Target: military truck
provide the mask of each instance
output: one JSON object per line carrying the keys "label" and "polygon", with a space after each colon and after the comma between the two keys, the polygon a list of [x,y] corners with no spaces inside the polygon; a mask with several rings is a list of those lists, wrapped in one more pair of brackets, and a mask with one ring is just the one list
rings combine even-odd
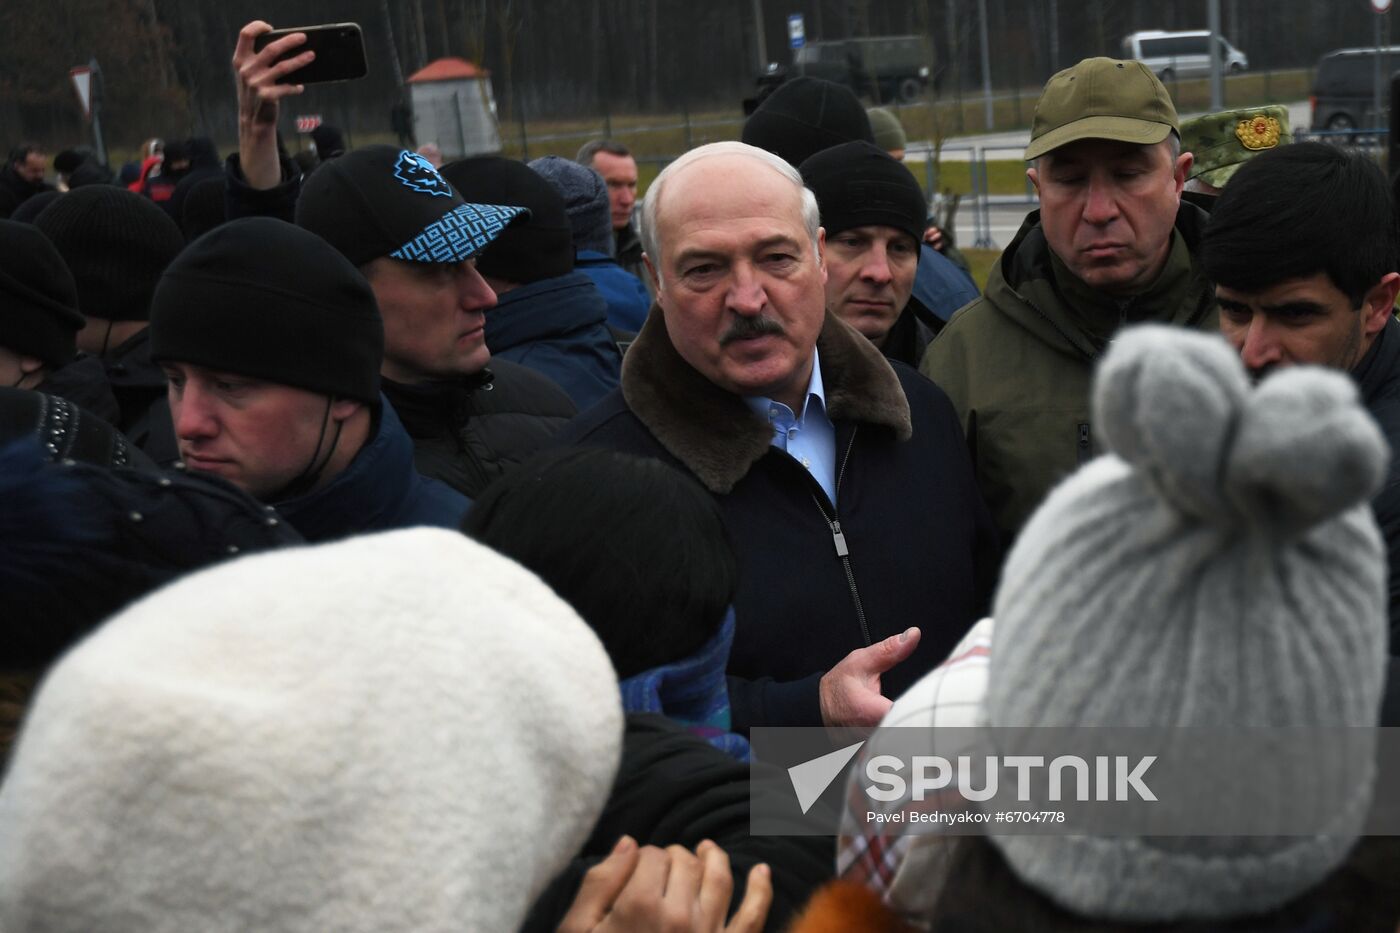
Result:
{"label": "military truck", "polygon": [[921,97],[933,77],[930,66],[933,60],[927,38],[916,35],[813,41],[794,51],[791,66],[770,64],[766,72],[757,79],[760,99],[791,77],[803,75],[824,79],[850,87],[858,96],[868,97],[878,103],[896,100],[908,104]]}

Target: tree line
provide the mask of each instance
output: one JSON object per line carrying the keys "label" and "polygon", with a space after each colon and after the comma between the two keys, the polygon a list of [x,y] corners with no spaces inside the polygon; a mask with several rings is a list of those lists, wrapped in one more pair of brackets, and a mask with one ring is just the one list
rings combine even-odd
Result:
{"label": "tree line", "polygon": [[[288,122],[297,113],[315,113],[355,134],[389,132],[391,108],[405,96],[404,81],[422,66],[440,57],[457,55],[489,69],[502,120],[600,119],[604,114],[738,111],[740,98],[752,93],[760,61],[790,62],[786,16],[801,12],[809,39],[891,34],[927,35],[942,96],[971,95],[982,84],[977,0],[384,0],[12,0],[0,6],[0,131],[6,146],[23,137],[63,146],[87,137],[68,69],[96,58],[103,71],[103,121],[110,143],[129,146],[148,136],[210,135],[229,142],[237,129],[229,62],[238,28],[257,17],[279,26],[358,21],[365,34],[371,73],[359,82],[314,87],[288,108]],[[1057,68],[1092,54],[1118,55],[1122,36],[1139,28],[1189,29],[1206,27],[1206,0],[980,0],[986,5],[994,87],[1035,87]],[[1309,67],[1329,49],[1373,43],[1374,16],[1367,0],[1222,0],[1222,29],[1256,69]],[[1383,19],[1388,38],[1392,14]]]}

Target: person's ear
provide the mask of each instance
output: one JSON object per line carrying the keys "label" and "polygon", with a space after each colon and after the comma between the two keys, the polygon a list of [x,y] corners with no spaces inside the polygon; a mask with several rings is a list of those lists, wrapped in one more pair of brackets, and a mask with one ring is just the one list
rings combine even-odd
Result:
{"label": "person's ear", "polygon": [[1361,312],[1365,318],[1363,322],[1363,332],[1369,336],[1380,332],[1394,313],[1397,295],[1400,295],[1400,273],[1391,272],[1385,275],[1367,293],[1363,301]]}
{"label": "person's ear", "polygon": [[1188,151],[1180,153],[1175,160],[1173,177],[1175,192],[1179,197],[1183,192],[1185,183],[1194,163],[1194,154]]}
{"label": "person's ear", "polygon": [[365,407],[364,403],[357,400],[335,398],[331,399],[330,418],[337,422],[346,422]]}
{"label": "person's ear", "polygon": [[658,271],[649,254],[643,252],[642,259],[652,284],[652,290],[658,304],[662,304],[662,290]]}

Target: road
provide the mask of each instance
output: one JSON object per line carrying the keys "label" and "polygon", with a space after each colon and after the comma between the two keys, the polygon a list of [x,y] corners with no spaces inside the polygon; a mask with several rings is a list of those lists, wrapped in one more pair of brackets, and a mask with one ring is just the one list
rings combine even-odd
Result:
{"label": "road", "polygon": [[[977,243],[975,212],[978,204],[966,198],[960,203],[955,225],[957,243],[962,247],[983,246],[1005,249],[1019,228],[1026,214],[1036,206],[1033,197],[994,196],[987,208],[990,222],[990,243]],[[1029,142],[1029,129],[973,136],[954,137],[945,141],[941,158],[950,161],[969,161],[976,151],[993,160],[1018,159]],[[911,141],[906,152],[906,162],[920,164],[909,166],[918,176],[932,146],[926,141]],[[1308,126],[1310,115],[1308,101],[1288,103],[1290,125],[1295,128]],[[1183,120],[1200,114],[1183,114]]]}

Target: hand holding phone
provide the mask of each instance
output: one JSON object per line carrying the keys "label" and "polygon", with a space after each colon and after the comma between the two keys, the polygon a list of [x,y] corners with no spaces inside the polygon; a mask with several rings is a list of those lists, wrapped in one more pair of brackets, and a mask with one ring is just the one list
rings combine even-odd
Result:
{"label": "hand holding phone", "polygon": [[257,53],[282,38],[299,33],[305,35],[305,43],[278,59],[278,64],[309,51],[315,54],[309,63],[281,74],[277,79],[278,84],[305,84],[344,81],[364,77],[368,70],[362,32],[357,23],[336,23],[272,30],[261,34],[254,40],[253,51]]}
{"label": "hand holding phone", "polygon": [[263,42],[261,51],[254,50],[260,38],[273,31],[271,24],[255,19],[243,26],[239,33],[232,60],[239,110],[239,153],[245,180],[255,189],[268,189],[279,183],[281,173],[276,141],[276,134],[280,102],[283,98],[300,94],[305,89],[299,84],[278,82],[287,74],[310,64],[315,58],[314,53],[305,49],[306,37],[299,33]]}

